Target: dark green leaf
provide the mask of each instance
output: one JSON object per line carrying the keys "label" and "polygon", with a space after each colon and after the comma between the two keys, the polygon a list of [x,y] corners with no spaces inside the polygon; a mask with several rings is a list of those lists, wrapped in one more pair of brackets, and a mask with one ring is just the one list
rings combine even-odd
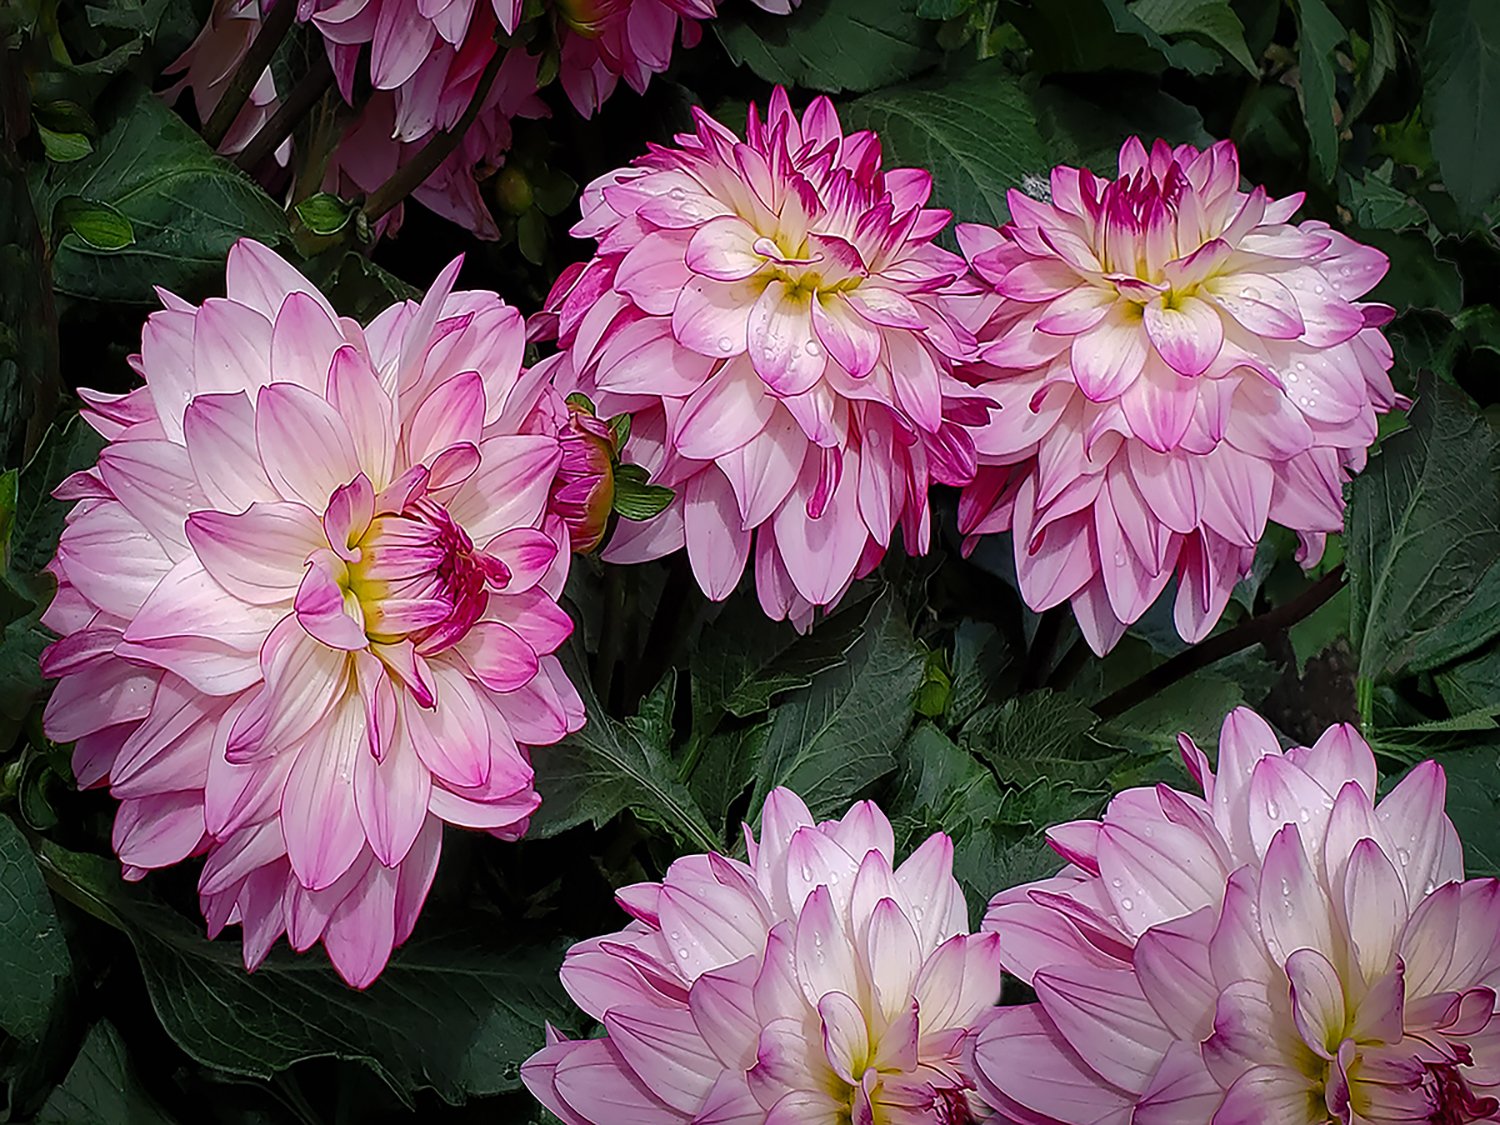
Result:
{"label": "dark green leaf", "polygon": [[382,976],[362,994],[343,985],[320,954],[296,955],[280,947],[252,975],[245,972],[234,936],[210,942],[203,936],[201,920],[190,920],[152,899],[142,886],[122,883],[114,860],[47,847],[41,855],[50,878],[70,899],[126,932],[135,947],[155,1011],[171,1037],[196,1061],[231,1074],[267,1078],[302,1060],[331,1057],[365,1063],[405,1099],[420,1089],[433,1089],[448,1102],[517,1089],[519,1064],[543,1042],[545,1020],[577,1030],[577,1013],[560,989],[557,974],[564,946],[509,946],[494,928],[417,937],[397,951]]}
{"label": "dark green leaf", "polygon": [[11,469],[0,474],[0,574],[8,569],[11,552],[11,539],[16,520],[19,476],[18,470]]}
{"label": "dark green leaf", "polygon": [[1008,13],[1033,52],[1034,66],[1040,73],[1136,70],[1155,74],[1170,66],[1196,74],[1209,74],[1220,67],[1220,53],[1191,39],[1170,43],[1128,7],[1125,0],[1036,0],[1025,7],[1010,6]]}
{"label": "dark green leaf", "polygon": [[1244,27],[1227,0],[1137,0],[1129,8],[1130,12],[1155,32],[1169,39],[1186,36],[1206,41],[1220,48],[1252,75],[1258,71],[1245,42]]}
{"label": "dark green leaf", "polygon": [[22,1040],[37,1040],[45,1029],[59,986],[71,971],[71,962],[51,899],[24,835],[10,818],[0,814],[0,1028]]}
{"label": "dark green leaf", "polygon": [[21,721],[46,688],[38,662],[42,651],[54,638],[39,622],[44,607],[39,606],[0,627],[0,716],[15,721]]}
{"label": "dark green leaf", "polygon": [[1001,782],[1018,788],[1055,778],[1093,786],[1101,783],[1118,755],[1114,749],[1095,740],[1090,733],[1098,719],[1077,699],[1045,690],[1015,697],[1002,704],[983,709],[964,726],[958,743],[990,764]]}
{"label": "dark green leaf", "polygon": [[85,244],[64,240],[54,258],[53,281],[58,291],[99,300],[154,302],[153,284],[191,295],[220,288],[228,245],[243,235],[274,243],[286,236],[285,217],[275,203],[233,165],[211,152],[201,139],[145,87],[131,82],[101,117],[97,150],[91,157],[66,165],[50,165],[35,185],[39,212],[50,223],[54,204],[70,195],[115,208],[132,226],[135,241],[124,251],[106,253]]}
{"label": "dark green leaf", "polygon": [[965,619],[955,631],[952,662],[952,690],[946,718],[950,724],[961,725],[983,706],[997,686],[997,681],[1012,659],[1004,640],[993,625]]}
{"label": "dark green leaf", "polygon": [[1500,132],[1500,5],[1490,0],[1433,0],[1423,55],[1425,82],[1423,108],[1431,124],[1431,140],[1445,186],[1466,214],[1473,216],[1489,208],[1500,194],[1500,150],[1494,139]]}
{"label": "dark green leaf", "polygon": [[1227,712],[1247,701],[1241,684],[1229,677],[1206,670],[1179,681],[1120,715],[1099,729],[1096,736],[1102,741],[1138,754],[1157,755],[1176,753],[1178,733],[1187,733],[1203,746],[1211,748],[1216,745],[1220,725]]}
{"label": "dark green leaf", "polygon": [[36,1125],[169,1125],[173,1119],[166,1114],[143,1087],[132,1070],[124,1043],[112,1024],[101,1021],[91,1029],[78,1056],[62,1082],[53,1090],[36,1119]]}
{"label": "dark green leaf", "polygon": [[933,173],[936,204],[951,209],[959,222],[1003,223],[1008,217],[1006,189],[1034,184],[1044,190],[1052,162],[1036,126],[1034,114],[1017,82],[995,59],[956,76],[885,89],[856,100],[844,115],[849,127],[873,129],[880,135],[888,166],[915,166]]}
{"label": "dark green leaf", "polygon": [[93,152],[93,145],[87,136],[82,133],[72,132],[58,132],[39,124],[36,128],[48,159],[56,163],[70,163],[85,158]]}
{"label": "dark green leaf", "polygon": [[787,786],[802,796],[816,816],[841,814],[852,798],[895,766],[895,753],[913,719],[912,698],[921,678],[923,655],[888,591],[873,604],[863,634],[850,651],[846,662],[818,674],[810,685],[791,694],[777,706],[757,764],[755,793],[750,808],[757,813],[767,793],[776,786]]}
{"label": "dark green leaf", "polygon": [[108,253],[124,250],[135,242],[134,229],[128,218],[112,205],[84,199],[77,196],[68,196],[56,201],[52,216],[53,238],[58,239],[73,234],[89,248]]}
{"label": "dark green leaf", "polygon": [[1353,237],[1384,252],[1390,259],[1390,269],[1368,298],[1390,304],[1400,313],[1415,309],[1441,311],[1451,317],[1458,313],[1463,303],[1463,281],[1454,263],[1439,255],[1429,238],[1416,231],[1395,232],[1364,229],[1350,232]]}
{"label": "dark green leaf", "polygon": [[623,518],[634,521],[644,521],[652,518],[669,507],[675,497],[674,490],[665,486],[640,483],[630,477],[616,474],[613,505],[615,511]]}
{"label": "dark green leaf", "polygon": [[392,304],[421,298],[422,292],[354,250],[336,250],[309,263],[308,276],[317,282],[337,311],[365,323]]}
{"label": "dark green leaf", "polygon": [[354,206],[331,193],[321,192],[309,197],[296,205],[295,210],[302,223],[315,235],[330,236],[336,234],[347,226],[355,210]]}
{"label": "dark green leaf", "polygon": [[1500,876],[1500,748],[1491,743],[1473,749],[1437,754],[1436,759],[1447,774],[1447,813],[1457,829],[1463,843],[1466,875],[1471,878]]}
{"label": "dark green leaf", "polygon": [[1035,114],[1053,162],[1088,168],[1112,180],[1117,174],[1119,148],[1128,137],[1139,136],[1149,140],[1159,137],[1173,144],[1188,143],[1206,148],[1214,140],[1206,131],[1199,111],[1157,89],[1153,81],[1137,75],[1123,75],[1112,80],[1108,99],[1094,100],[1064,86],[1052,84],[1042,86],[1031,95]]}
{"label": "dark green leaf", "polygon": [[1405,192],[1391,185],[1394,163],[1388,160],[1380,168],[1369,171],[1360,181],[1346,175],[1340,175],[1340,199],[1351,213],[1357,226],[1373,229],[1398,230],[1424,226],[1428,220],[1426,212],[1418,202]]}
{"label": "dark green leaf", "polygon": [[26,575],[38,574],[52,559],[69,505],[52,498],[51,493],[66,477],[93,464],[104,444],[103,439],[80,417],[75,415],[49,431],[36,455],[20,474],[11,542],[11,563],[14,571]]}
{"label": "dark green leaf", "polygon": [[937,63],[939,56],[935,38],[938,25],[917,15],[918,0],[806,0],[790,15],[766,13],[744,4],[724,13],[712,23],[731,58],[768,82],[830,92],[871,90],[904,80]]}
{"label": "dark green leaf", "polygon": [[1500,467],[1496,460],[1496,437],[1463,392],[1429,377],[1424,380],[1407,429],[1391,436],[1351,486],[1348,517],[1347,556],[1353,602],[1352,638],[1358,655],[1359,677],[1377,683],[1396,676],[1407,666],[1426,639],[1460,620],[1472,607],[1484,576],[1500,556]]}
{"label": "dark green leaf", "polygon": [[[715,850],[721,846],[693,797],[677,778],[669,753],[670,725],[663,734],[662,723],[619,723],[608,715],[595,697],[575,647],[569,648],[570,677],[582,696],[589,719],[583,729],[535,754],[536,787],[545,796],[541,808],[532,816],[530,836],[546,838],[586,822],[599,827],[626,808],[669,829],[678,838],[699,850]],[[643,711],[664,714],[672,683],[670,676],[643,705]]]}
{"label": "dark green leaf", "polygon": [[1323,183],[1331,180],[1337,163],[1338,147],[1334,77],[1335,69],[1334,50],[1347,37],[1344,28],[1322,0],[1298,0],[1300,22],[1299,26],[1298,61],[1301,80],[1299,94],[1310,141],[1311,170]]}
{"label": "dark green leaf", "polygon": [[1500,712],[1500,648],[1492,648],[1435,674],[1435,682],[1450,712],[1457,716],[1479,712],[1493,715]]}
{"label": "dark green leaf", "polygon": [[977,6],[978,0],[919,0],[916,13],[923,18],[943,20],[955,18]]}
{"label": "dark green leaf", "polygon": [[815,676],[844,662],[847,654],[862,634],[876,603],[872,598],[845,606],[802,636],[788,623],[770,620],[755,600],[740,597],[732,602],[705,635],[691,661],[694,729],[714,728],[725,713],[742,718],[767,711],[776,696],[811,684]]}

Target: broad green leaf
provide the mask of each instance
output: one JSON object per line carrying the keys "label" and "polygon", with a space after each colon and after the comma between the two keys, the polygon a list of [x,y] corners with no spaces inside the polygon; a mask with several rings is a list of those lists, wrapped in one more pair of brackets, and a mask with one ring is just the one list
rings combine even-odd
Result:
{"label": "broad green leaf", "polygon": [[1112,180],[1118,173],[1118,155],[1122,144],[1128,137],[1139,136],[1149,141],[1159,137],[1173,144],[1188,143],[1206,148],[1214,140],[1205,130],[1200,112],[1156,88],[1153,82],[1141,76],[1122,75],[1112,81],[1109,98],[1097,101],[1059,84],[1046,84],[1037,89],[1031,97],[1038,125],[1054,163],[1088,168]]}
{"label": "broad green leaf", "polygon": [[113,860],[47,846],[41,856],[50,881],[68,898],[126,933],[134,945],[156,1015],[176,1043],[198,1062],[231,1074],[265,1079],[303,1060],[329,1057],[365,1063],[406,1101],[418,1090],[431,1089],[450,1104],[519,1087],[519,1065],[543,1042],[545,1021],[578,1031],[578,1017],[556,978],[566,944],[507,945],[503,925],[435,935],[425,919],[415,938],[397,951],[382,976],[363,993],[345,987],[320,953],[297,955],[280,946],[253,974],[245,973],[236,932],[211,942],[203,936],[201,920],[191,920],[153,899],[144,886],[123,884]]}
{"label": "broad green leaf", "polygon": [[24,835],[11,818],[0,814],[0,1027],[16,1038],[29,1041],[41,1038],[59,988],[71,971],[71,959],[51,899]]}
{"label": "broad green leaf", "polygon": [[96,1125],[107,1122],[111,1125],[171,1125],[173,1119],[158,1105],[133,1072],[124,1043],[112,1024],[102,1020],[90,1030],[76,1059],[63,1080],[51,1093],[36,1119],[36,1125]]}
{"label": "broad green leaf", "polygon": [[1219,47],[1251,74],[1256,74],[1258,69],[1245,43],[1244,27],[1227,0],[1137,0],[1129,8],[1131,13],[1158,34],[1169,39],[1182,36],[1205,40]]}
{"label": "broad green leaf", "polygon": [[1032,183],[1045,190],[1052,162],[1036,126],[1035,116],[1018,83],[995,59],[957,75],[884,89],[856,100],[843,114],[849,127],[874,129],[880,136],[888,167],[905,166],[924,168],[933,174],[935,204],[952,210],[957,221],[1002,224],[1008,217],[1006,189]]}
{"label": "broad green leaf", "polygon": [[20,463],[53,414],[61,390],[56,316],[48,272],[48,245],[27,183],[27,167],[9,144],[0,144],[0,467]]}
{"label": "broad green leaf", "polygon": [[1500,876],[1500,745],[1490,742],[1475,748],[1436,754],[1436,759],[1447,775],[1447,814],[1456,828],[1463,843],[1466,875],[1471,878]]}
{"label": "broad green leaf", "polygon": [[1346,174],[1340,176],[1340,199],[1353,215],[1355,224],[1361,227],[1396,231],[1423,226],[1429,221],[1426,212],[1414,198],[1391,183],[1395,163],[1388,160],[1380,167],[1367,172],[1361,179],[1356,180]]}
{"label": "broad green leaf", "polygon": [[1479,712],[1500,715],[1500,647],[1492,647],[1436,673],[1434,679],[1448,709],[1456,716]]}
{"label": "broad green leaf", "polygon": [[809,686],[789,695],[777,706],[759,756],[751,812],[756,816],[767,793],[776,786],[787,786],[800,795],[816,816],[839,815],[860,791],[895,766],[895,753],[913,720],[913,697],[922,676],[923,654],[897,608],[892,594],[885,592],[872,607],[862,636],[849,652],[847,661],[818,674]]}
{"label": "broad green leaf", "polygon": [[[45,687],[38,662],[42,651],[54,638],[40,623],[43,607],[38,606],[26,614],[4,624],[0,629],[0,717],[19,722],[24,718],[34,702],[43,694]],[[0,743],[0,751],[6,747]]]}
{"label": "broad green leaf", "polygon": [[1002,783],[1018,788],[1057,779],[1067,784],[1099,785],[1119,755],[1113,748],[1094,739],[1090,734],[1098,720],[1078,699],[1044,690],[1018,696],[980,711],[963,727],[958,743],[988,762]]}
{"label": "broad green leaf", "polygon": [[769,620],[755,598],[735,598],[706,632],[691,660],[694,734],[714,728],[725,714],[742,718],[765,712],[777,695],[810,685],[816,675],[843,662],[864,629],[876,600],[868,599],[845,605],[802,636],[789,623]]}
{"label": "broad green leaf", "polygon": [[1424,86],[1423,109],[1431,124],[1431,141],[1445,185],[1464,213],[1473,217],[1492,206],[1500,192],[1500,149],[1494,142],[1500,131],[1500,5],[1490,0],[1433,0],[1423,55]]}
{"label": "broad green leaf", "polygon": [[122,251],[106,252],[69,240],[60,245],[53,262],[53,284],[62,293],[104,301],[154,302],[153,284],[191,296],[221,289],[225,255],[231,243],[246,235],[272,244],[286,237],[286,221],[279,207],[249,178],[215,153],[155,95],[142,85],[129,83],[99,119],[101,132],[94,155],[70,164],[48,166],[34,184],[39,215],[50,224],[56,202],[72,195],[114,208],[130,223],[136,241]]}
{"label": "broad green leaf", "polygon": [[952,689],[946,716],[948,723],[962,725],[989,700],[1001,675],[1012,662],[1012,656],[1004,639],[995,627],[987,623],[964,620],[955,631],[952,660]]}
{"label": "broad green leaf", "polygon": [[1421,386],[1408,428],[1390,437],[1351,486],[1347,525],[1347,558],[1353,603],[1352,635],[1361,679],[1372,683],[1393,679],[1408,666],[1422,644],[1437,645],[1430,637],[1455,625],[1475,604],[1486,574],[1500,556],[1500,468],[1496,455],[1496,437],[1462,391],[1428,377]]}
{"label": "broad green leaf", "polygon": [[672,502],[675,497],[674,490],[665,486],[646,483],[633,479],[629,476],[617,473],[614,483],[613,509],[622,518],[637,522],[649,520],[663,512]]}
{"label": "broad green leaf", "polygon": [[575,647],[568,649],[569,675],[582,697],[589,720],[584,727],[555,745],[538,749],[533,756],[538,791],[543,794],[543,804],[531,820],[530,836],[546,838],[586,822],[598,827],[626,809],[667,828],[675,837],[699,850],[714,850],[722,846],[691,794],[678,779],[670,754],[670,699],[676,677],[669,676],[642,705],[643,713],[655,708],[662,721],[620,723],[608,715],[597,700]]}
{"label": "broad green leaf", "polygon": [[[1418,639],[1408,666],[1409,671],[1420,672],[1432,670],[1465,658],[1500,635],[1500,566],[1492,566],[1483,574],[1462,614],[1442,628],[1426,634]],[[1496,695],[1496,702],[1500,704],[1500,695]]]}
{"label": "broad green leaf", "polygon": [[36,455],[23,469],[19,481],[11,543],[10,561],[14,571],[23,575],[35,575],[42,571],[54,554],[69,505],[52,498],[51,493],[66,477],[93,464],[104,444],[103,439],[80,417],[74,415],[49,431]]}
{"label": "broad green leaf", "polygon": [[1335,70],[1334,50],[1347,37],[1344,28],[1322,0],[1297,0],[1299,15],[1298,59],[1300,76],[1299,95],[1309,136],[1311,171],[1324,183],[1331,181],[1337,163],[1338,147],[1334,78]]}
{"label": "broad green leaf", "polygon": [[19,470],[11,469],[0,474],[0,574],[9,568],[11,538],[15,523],[18,496]]}
{"label": "broad green leaf", "polygon": [[390,305],[410,300],[420,300],[422,292],[370,260],[359,252],[345,249],[336,249],[325,253],[308,263],[305,274],[316,282],[339,313],[367,323]]}
{"label": "broad green leaf", "polygon": [[1391,260],[1388,272],[1371,292],[1368,299],[1392,305],[1399,314],[1412,310],[1437,310],[1451,317],[1458,314],[1463,303],[1463,282],[1456,264],[1439,254],[1430,239],[1420,232],[1409,230],[1402,232],[1361,229],[1348,232],[1351,236],[1384,252]]}
{"label": "broad green leaf", "polygon": [[805,0],[790,16],[764,12],[739,4],[713,21],[713,27],[734,63],[748,67],[767,82],[829,92],[872,90],[902,81],[934,65],[940,57],[935,37],[939,25],[916,14],[919,0]]}
{"label": "broad green leaf", "polygon": [[1195,74],[1210,74],[1221,66],[1220,52],[1192,40],[1168,41],[1128,6],[1125,0],[1036,0],[1026,7],[1009,6],[1007,12],[1032,51],[1034,68],[1041,73],[1082,73],[1098,71],[1134,70],[1156,74],[1169,66]]}
{"label": "broad green leaf", "polygon": [[690,744],[690,752],[697,756],[686,783],[689,790],[717,829],[728,832],[729,840],[734,838],[733,810],[751,784],[770,723],[766,720],[747,727],[718,731]]}
{"label": "broad green leaf", "polygon": [[1179,681],[1127,711],[1101,728],[1097,736],[1103,741],[1138,754],[1170,754],[1176,752],[1178,733],[1187,733],[1202,745],[1210,748],[1216,744],[1220,725],[1227,712],[1246,702],[1243,689],[1232,679],[1206,670]]}
{"label": "broad green leaf", "polygon": [[1395,20],[1389,0],[1368,0],[1367,7],[1370,24],[1370,36],[1368,52],[1358,72],[1349,108],[1349,118],[1354,119],[1360,116],[1389,75],[1395,71],[1399,63]]}

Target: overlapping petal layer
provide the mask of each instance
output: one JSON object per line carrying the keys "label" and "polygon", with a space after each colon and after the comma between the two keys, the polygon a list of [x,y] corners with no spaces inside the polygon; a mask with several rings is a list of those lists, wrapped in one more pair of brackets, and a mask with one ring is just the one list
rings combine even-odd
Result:
{"label": "overlapping petal layer", "polygon": [[1332,727],[1311,747],[1282,751],[1265,721],[1241,708],[1224,720],[1217,773],[1184,736],[1183,761],[1202,786],[1202,797],[1161,786],[1116,795],[1102,820],[1064,824],[1048,832],[1053,847],[1070,862],[1057,877],[1005,892],[993,899],[983,927],[999,936],[1005,967],[1035,987],[1038,1003],[998,1011],[973,1043],[981,1093],[1003,1116],[1026,1125],[1180,1125],[1462,1123],[1500,1119],[1500,1019],[1500,881],[1463,878],[1461,843],[1445,813],[1444,771],[1431,760],[1416,767],[1378,801],[1376,763],[1367,745],[1347,726]]}
{"label": "overlapping petal layer", "polygon": [[973,270],[991,292],[968,309],[988,369],[982,389],[1001,407],[976,439],[981,469],[961,500],[960,526],[967,537],[1010,530],[1023,597],[1037,611],[1071,600],[1081,628],[1096,652],[1107,651],[1176,577],[1176,628],[1190,642],[1203,638],[1220,618],[1234,584],[1247,572],[1268,519],[1299,532],[1305,566],[1320,557],[1325,536],[1342,528],[1344,482],[1361,467],[1376,433],[1376,415],[1397,402],[1388,377],[1393,355],[1379,328],[1392,314],[1387,306],[1359,302],[1387,270],[1386,256],[1316,221],[1291,224],[1301,195],[1273,201],[1262,188],[1240,190],[1237,151],[1226,141],[1203,151],[1157,143],[1149,152],[1134,138],[1121,150],[1118,180],[1105,181],[1075,167],[1054,168],[1047,202],[1010,192],[1011,222],[1001,229],[961,226],[959,237]]}
{"label": "overlapping petal layer", "polygon": [[815,823],[799,797],[778,788],[766,800],[758,845],[747,826],[748,864],[711,854],[679,858],[662,881],[623,888],[617,899],[633,920],[624,931],[575,944],[562,966],[562,981],[576,1003],[606,1027],[606,1038],[573,1042],[555,1037],[523,1066],[522,1077],[531,1092],[568,1125],[614,1122],[893,1122],[950,1125],[971,1121],[970,1087],[960,1059],[968,1028],[995,1002],[1001,985],[994,935],[970,935],[963,895],[951,873],[952,843],[942,834],[932,836],[897,867],[891,824],[872,803],[857,803],[841,820]]}
{"label": "overlapping petal layer", "polygon": [[633,414],[631,458],[679,494],[675,505],[651,523],[620,528],[605,557],[622,563],[657,557],[686,546],[696,577],[710,598],[726,597],[753,553],[760,599],[769,615],[808,625],[815,607],[829,605],[882,557],[898,524],[912,553],[927,550],[929,482],[964,484],[974,475],[975,453],[967,427],[983,422],[990,402],[956,379],[950,369],[974,347],[948,307],[948,292],[964,271],[963,262],[933,243],[949,213],[926,207],[932,179],[919,169],[882,170],[878,139],[868,131],[844,135],[830,101],[820,98],[799,119],[778,88],[765,120],[752,108],[744,141],[698,110],[696,130],[589,185],[575,234],[599,240],[599,255],[563,275],[549,300],[564,350],[557,377],[561,387],[582,390],[607,414]]}
{"label": "overlapping petal layer", "polygon": [[68,478],[57,495],[75,501],[52,565],[60,589],[44,620],[63,637],[45,653],[44,671],[60,679],[45,714],[49,737],[74,744],[79,784],[107,785],[120,802],[114,841],[129,878],[205,853],[199,892],[211,933],[240,922],[247,966],[254,968],[283,931],[299,951],[321,940],[339,971],[354,986],[369,984],[413,926],[436,867],[444,821],[516,839],[538,804],[527,747],[551,743],[582,724],[582,705],[553,654],[572,629],[555,600],[567,571],[567,529],[546,509],[562,454],[556,431],[534,421],[546,385],[522,369],[523,319],[490,292],[452,292],[455,262],[421,301],[394,305],[361,330],[269,249],[243,240],[228,255],[228,295],[194,306],[164,292],[165,310],[149,318],[135,365],[147,385],[120,398],[89,393],[86,417],[109,441],[96,466]]}

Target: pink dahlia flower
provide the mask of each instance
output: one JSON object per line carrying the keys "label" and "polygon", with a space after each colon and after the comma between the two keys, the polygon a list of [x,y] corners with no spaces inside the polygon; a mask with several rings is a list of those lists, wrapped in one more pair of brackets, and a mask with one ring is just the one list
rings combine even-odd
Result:
{"label": "pink dahlia flower", "polygon": [[867,131],[844,136],[831,102],[819,97],[800,120],[778,87],[765,123],[752,107],[744,142],[696,108],[697,130],[592,183],[583,194],[583,217],[572,233],[599,240],[599,255],[563,274],[549,300],[567,358],[558,383],[585,392],[606,415],[633,414],[631,453],[657,483],[677,489],[678,501],[657,520],[620,529],[605,557],[623,563],[658,557],[686,545],[697,579],[710,598],[725,598],[736,585],[754,546],[760,600],[770,616],[805,624],[880,560],[898,523],[912,553],[928,548],[928,482],[963,484],[974,474],[974,445],[965,426],[984,421],[988,403],[952,375],[950,366],[974,344],[948,310],[945,291],[963,273],[963,263],[932,242],[950,216],[927,207],[931,177],[918,169],[881,170],[878,139]]}
{"label": "pink dahlia flower", "polygon": [[[590,117],[613,91],[621,77],[636,93],[644,93],[652,76],[667,69],[679,26],[683,48],[693,48],[702,38],[701,22],[716,17],[719,0],[559,0],[560,80],[571,102],[584,117]],[[788,14],[800,0],[753,0],[758,7],[777,14]]]}
{"label": "pink dahlia flower", "polygon": [[1311,747],[1282,751],[1265,721],[1241,708],[1224,720],[1217,776],[1192,741],[1181,738],[1187,768],[1202,784],[1203,797],[1165,787],[1129,790],[1115,797],[1103,819],[1062,825],[1048,832],[1053,847],[1070,862],[1059,876],[997,895],[983,925],[1000,938],[1005,967],[1035,987],[1038,1003],[1000,1010],[973,1041],[981,1094],[1007,1119],[1029,1125],[1365,1125],[1424,1122],[1453,1124],[1500,1119],[1500,881],[1464,878],[1460,840],[1444,812],[1445,780],[1439,765],[1425,761],[1377,802],[1377,766],[1367,746],[1349,726],[1332,727]]}
{"label": "pink dahlia flower", "polygon": [[[482,239],[499,239],[500,231],[481,191],[481,183],[502,167],[512,142],[512,120],[518,117],[541,118],[548,111],[536,94],[536,58],[518,50],[507,53],[480,110],[451,154],[412,193],[412,198],[440,216],[461,225]],[[357,119],[344,134],[329,161],[323,189],[348,197],[372,193],[421,150],[430,138],[425,133],[406,140],[401,135],[400,95],[379,90],[368,99]],[[381,218],[377,234],[395,234],[400,228],[405,204]],[[455,119],[462,114],[476,88],[480,72],[471,73],[461,100],[455,100]]]}
{"label": "pink dahlia flower", "polygon": [[59,591],[44,621],[62,637],[43,657],[44,672],[59,679],[44,716],[49,738],[72,743],[79,784],[107,785],[120,802],[113,838],[128,879],[205,852],[199,891],[211,936],[233,921],[243,925],[245,965],[253,969],[283,931],[298,951],[320,941],[349,984],[367,986],[412,929],[436,867],[444,822],[518,838],[538,804],[526,747],[554,742],[583,723],[582,705],[553,654],[572,628],[556,601],[567,567],[566,532],[545,507],[561,454],[556,436],[525,432],[542,384],[522,371],[523,319],[489,292],[451,292],[455,262],[421,301],[392,306],[362,331],[269,249],[241,240],[227,259],[227,296],[193,306],[169,294],[146,325],[136,366],[147,385],[120,398],[89,393],[87,418],[109,441],[96,466],[68,478],[57,495],[75,501],[52,565]]}
{"label": "pink dahlia flower", "polygon": [[[188,49],[165,70],[167,75],[181,74],[181,78],[162,94],[171,103],[185,90],[190,90],[199,121],[207,122],[260,29],[263,13],[259,0],[215,0],[207,22]],[[277,89],[269,68],[260,75],[250,95],[218,147],[222,154],[240,153],[276,110]],[[289,140],[282,143],[275,154],[278,163],[285,165],[291,153]]]}
{"label": "pink dahlia flower", "polygon": [[1021,592],[1037,611],[1071,600],[1081,628],[1096,653],[1107,651],[1177,576],[1175,620],[1182,637],[1196,642],[1213,629],[1236,582],[1247,572],[1268,519],[1299,532],[1305,566],[1317,561],[1326,534],[1343,528],[1343,484],[1362,464],[1376,433],[1376,415],[1397,401],[1387,375],[1393,353],[1378,328],[1392,315],[1387,306],[1357,302],[1388,268],[1386,256],[1316,222],[1290,223],[1302,195],[1271,201],[1264,190],[1240,191],[1237,151],[1226,141],[1204,151],[1157,142],[1150,153],[1135,138],[1124,144],[1113,183],[1068,166],[1053,170],[1049,202],[1010,192],[1011,222],[1001,229],[961,226],[959,238],[976,274],[994,292],[975,309],[984,361],[1001,376],[983,388],[1001,407],[976,440],[982,469],[961,500],[960,529],[968,536],[1011,529]]}
{"label": "pink dahlia flower", "polygon": [[894,870],[892,825],[870,801],[855,805],[842,820],[814,823],[804,803],[787,789],[777,789],[766,799],[759,846],[746,826],[748,864],[711,854],[678,859],[662,881],[621,889],[617,899],[634,920],[621,932],[575,944],[561,968],[564,986],[580,1007],[604,1024],[607,1037],[582,1041],[552,1040],[522,1067],[522,1079],[535,1096],[567,1125],[613,1122],[900,1122],[948,1125],[971,1120],[961,1049],[971,1025],[997,1001],[1001,983],[994,935],[970,935],[963,895],[951,874],[952,844],[936,833]]}

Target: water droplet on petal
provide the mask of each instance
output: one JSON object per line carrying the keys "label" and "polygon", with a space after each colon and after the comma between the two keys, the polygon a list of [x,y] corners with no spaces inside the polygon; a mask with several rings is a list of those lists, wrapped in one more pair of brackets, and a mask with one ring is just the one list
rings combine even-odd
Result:
{"label": "water droplet on petal", "polygon": [[1274,820],[1279,818],[1279,807],[1273,799],[1266,802],[1266,811],[1268,816]]}
{"label": "water droplet on petal", "polygon": [[718,341],[718,346],[721,352],[728,353],[733,350],[733,340],[727,336],[721,336]]}
{"label": "water droplet on petal", "polygon": [[1123,911],[1130,912],[1134,907],[1134,903],[1132,899],[1128,897],[1120,899],[1120,906]]}
{"label": "water droplet on petal", "polygon": [[822,346],[817,340],[808,340],[804,346],[806,353],[810,356],[816,357],[822,354]]}

